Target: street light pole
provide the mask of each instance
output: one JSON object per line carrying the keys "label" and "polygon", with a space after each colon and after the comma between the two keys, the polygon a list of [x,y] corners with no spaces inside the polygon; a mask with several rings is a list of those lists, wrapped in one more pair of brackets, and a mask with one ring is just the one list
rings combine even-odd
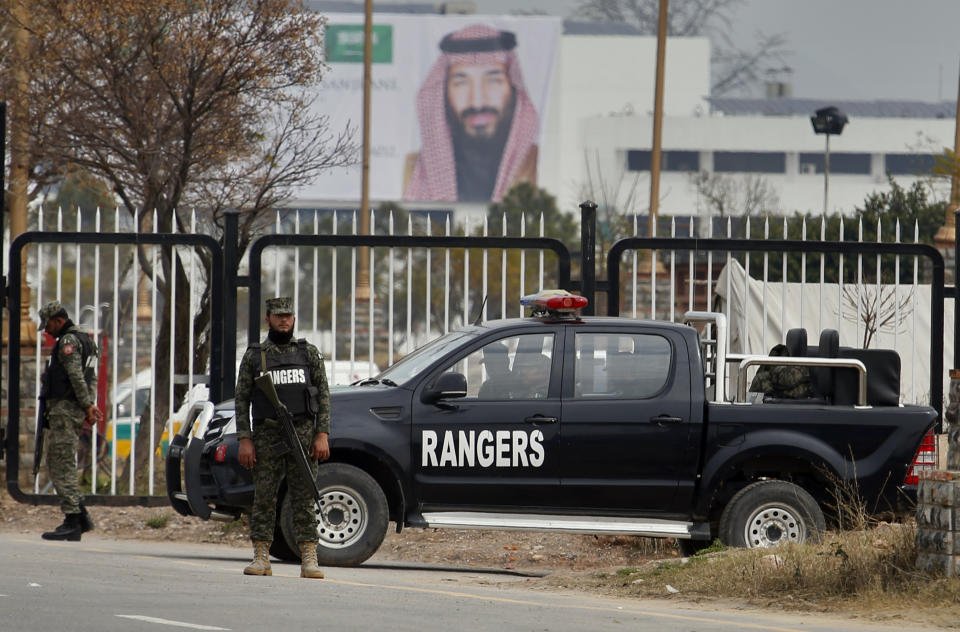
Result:
{"label": "street light pole", "polygon": [[811,118],[812,125],[816,134],[826,134],[824,173],[824,202],[823,213],[825,217],[828,212],[829,178],[830,164],[830,135],[840,135],[849,118],[837,107],[829,106],[817,110]]}
{"label": "street light pole", "polygon": [[[944,224],[938,231],[935,237],[935,243],[942,248],[948,248],[954,245],[956,221],[955,214],[960,208],[960,174],[958,174],[958,165],[952,165],[951,184],[951,193],[949,202],[945,211]],[[955,137],[954,152],[956,156],[960,156],[960,87],[958,87],[956,110]]]}
{"label": "street light pole", "polygon": [[825,155],[824,180],[824,195],[823,214],[825,217],[828,213],[828,202],[829,182],[830,160],[830,134],[826,132]]}

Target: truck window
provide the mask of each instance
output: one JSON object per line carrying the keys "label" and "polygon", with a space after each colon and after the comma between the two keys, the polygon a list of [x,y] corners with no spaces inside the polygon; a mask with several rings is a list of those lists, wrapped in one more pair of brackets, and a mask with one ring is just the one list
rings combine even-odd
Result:
{"label": "truck window", "polygon": [[467,378],[467,397],[483,400],[524,399],[534,399],[546,397],[550,380],[554,335],[548,334],[528,334],[508,337],[489,343],[456,361],[443,372],[460,372]]}
{"label": "truck window", "polygon": [[575,398],[586,399],[645,399],[656,395],[666,384],[670,374],[671,362],[671,346],[665,337],[652,334],[606,333],[578,333],[575,338]]}

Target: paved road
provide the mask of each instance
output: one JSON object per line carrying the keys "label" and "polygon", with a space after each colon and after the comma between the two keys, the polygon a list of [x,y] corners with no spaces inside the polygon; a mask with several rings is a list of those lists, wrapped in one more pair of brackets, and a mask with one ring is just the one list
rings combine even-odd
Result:
{"label": "paved road", "polygon": [[435,632],[451,630],[504,632],[509,630],[582,631],[731,632],[740,630],[864,632],[868,630],[908,632],[910,627],[871,627],[817,616],[735,611],[715,612],[709,607],[650,601],[626,600],[532,590],[526,578],[495,573],[388,564],[327,569],[328,580],[299,579],[299,565],[275,564],[273,578],[245,577],[240,572],[248,560],[247,550],[219,545],[202,545],[167,542],[115,541],[86,536],[81,543],[49,543],[33,535],[0,534],[0,632],[27,631],[111,632],[171,632],[177,629],[242,631],[359,630]]}

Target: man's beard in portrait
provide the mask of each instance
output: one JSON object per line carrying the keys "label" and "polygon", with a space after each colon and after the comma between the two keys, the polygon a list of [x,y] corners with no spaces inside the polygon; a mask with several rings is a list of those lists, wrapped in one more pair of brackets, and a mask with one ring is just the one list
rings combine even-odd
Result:
{"label": "man's beard in portrait", "polygon": [[[515,91],[501,113],[490,107],[465,109],[459,116],[447,105],[447,117],[452,136],[457,179],[458,197],[460,201],[486,201],[491,199],[500,163],[513,121],[516,95]],[[467,116],[480,113],[500,114],[492,135],[487,136],[476,136],[466,133],[463,121]]]}
{"label": "man's beard in portrait", "polygon": [[272,342],[279,345],[286,344],[291,341],[293,334],[293,330],[286,332],[281,332],[274,329],[270,328],[268,332],[268,339]]}

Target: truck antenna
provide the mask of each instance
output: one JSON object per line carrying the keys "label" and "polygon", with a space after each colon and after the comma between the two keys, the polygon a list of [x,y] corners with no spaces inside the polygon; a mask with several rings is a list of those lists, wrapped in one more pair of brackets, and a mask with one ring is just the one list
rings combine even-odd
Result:
{"label": "truck antenna", "polygon": [[483,316],[484,307],[487,301],[488,296],[484,294],[483,300],[479,309],[478,315],[473,324],[475,326],[479,325]]}

